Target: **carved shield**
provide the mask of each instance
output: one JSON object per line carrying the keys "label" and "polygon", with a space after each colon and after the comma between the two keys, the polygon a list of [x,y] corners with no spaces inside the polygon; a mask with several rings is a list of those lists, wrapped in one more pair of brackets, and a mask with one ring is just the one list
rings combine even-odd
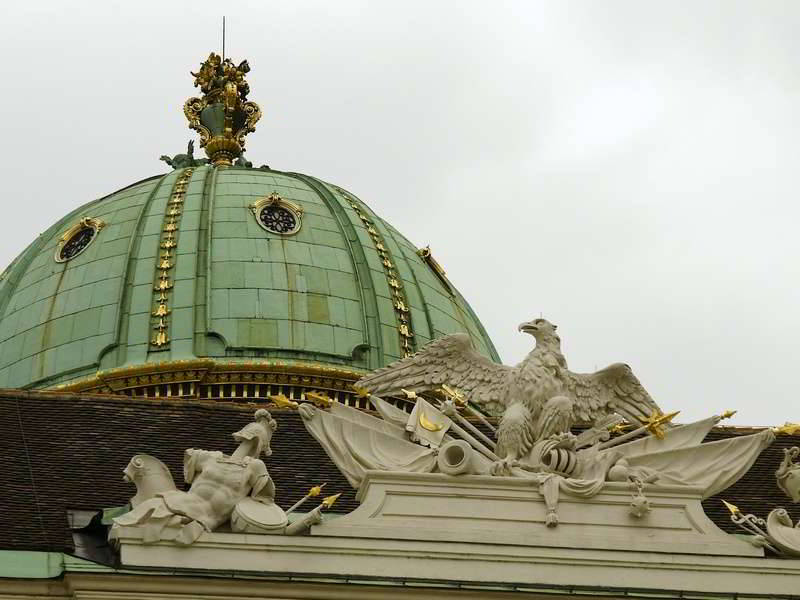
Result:
{"label": "carved shield", "polygon": [[273,503],[260,502],[247,496],[239,502],[234,509],[231,518],[231,528],[234,532],[251,533],[271,533],[282,532],[288,522],[287,515],[279,506]]}

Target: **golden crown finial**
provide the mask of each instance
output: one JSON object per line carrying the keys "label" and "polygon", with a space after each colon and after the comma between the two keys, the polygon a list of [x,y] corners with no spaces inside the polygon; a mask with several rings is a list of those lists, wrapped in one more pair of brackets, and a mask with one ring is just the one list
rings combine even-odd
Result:
{"label": "golden crown finial", "polygon": [[191,97],[184,103],[184,112],[189,122],[189,127],[200,133],[200,146],[204,148],[212,164],[217,166],[233,164],[233,160],[241,156],[245,145],[245,136],[255,130],[255,123],[262,117],[260,107],[255,103],[246,99],[250,89],[245,77],[250,69],[247,59],[236,65],[228,58],[224,59],[212,52],[196,73],[192,72],[195,87],[199,87],[203,94],[201,98]]}

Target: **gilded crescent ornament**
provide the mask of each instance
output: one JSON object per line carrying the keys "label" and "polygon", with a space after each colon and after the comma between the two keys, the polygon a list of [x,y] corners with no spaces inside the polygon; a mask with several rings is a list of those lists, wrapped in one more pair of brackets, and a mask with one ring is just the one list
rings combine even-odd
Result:
{"label": "gilded crescent ornament", "polygon": [[419,424],[425,429],[432,432],[440,431],[443,427],[443,425],[439,425],[430,421],[425,415],[423,410],[420,410],[419,417]]}

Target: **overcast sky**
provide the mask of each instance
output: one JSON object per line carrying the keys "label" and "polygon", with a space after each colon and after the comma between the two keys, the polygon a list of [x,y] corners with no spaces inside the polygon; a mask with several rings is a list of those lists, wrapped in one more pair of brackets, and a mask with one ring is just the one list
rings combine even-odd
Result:
{"label": "overcast sky", "polygon": [[227,12],[229,57],[250,60],[251,98],[260,104],[265,115],[248,139],[248,158],[257,164],[312,174],[350,189],[419,246],[427,245],[478,314],[506,363],[518,363],[531,348],[533,339],[517,332],[517,324],[541,314],[558,325],[567,359],[573,371],[591,371],[613,362],[627,362],[663,409],[682,410],[681,422],[737,408],[734,424],[774,424],[800,420],[800,403],[795,387],[800,359],[800,210],[797,195],[800,133],[800,2],[621,2],[201,2],[4,2],[0,8],[3,134],[1,146],[5,233],[0,242],[0,263],[7,264],[39,233],[72,208],[166,169],[158,156],[183,152],[191,136],[180,107],[195,92],[189,72],[220,45],[220,17]]}

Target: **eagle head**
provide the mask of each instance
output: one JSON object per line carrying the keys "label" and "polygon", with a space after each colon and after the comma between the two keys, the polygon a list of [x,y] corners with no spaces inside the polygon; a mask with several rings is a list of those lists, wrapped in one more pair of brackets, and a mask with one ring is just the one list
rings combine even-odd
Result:
{"label": "eagle head", "polygon": [[561,341],[556,332],[557,326],[542,318],[538,318],[531,321],[525,322],[519,325],[519,331],[533,335],[538,340],[546,338],[553,338],[557,341]]}

